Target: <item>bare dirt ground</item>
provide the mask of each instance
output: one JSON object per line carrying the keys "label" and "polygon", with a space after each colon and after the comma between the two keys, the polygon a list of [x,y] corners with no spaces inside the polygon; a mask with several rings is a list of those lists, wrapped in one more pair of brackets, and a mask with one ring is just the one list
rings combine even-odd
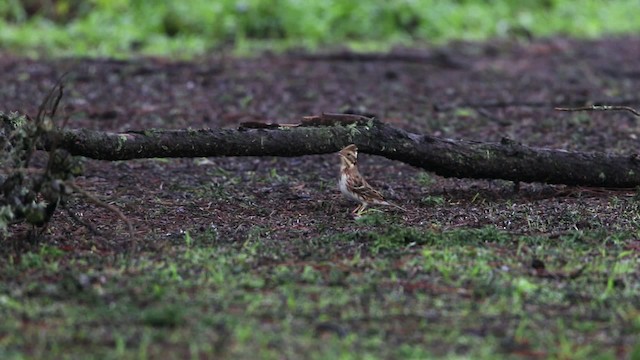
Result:
{"label": "bare dirt ground", "polygon": [[[131,129],[233,127],[246,120],[296,123],[304,115],[353,110],[375,115],[379,119],[415,132],[482,141],[499,141],[503,136],[533,146],[589,151],[635,153],[637,146],[638,120],[628,113],[565,113],[554,111],[554,106],[577,106],[595,103],[637,105],[640,40],[627,38],[585,42],[557,39],[524,44],[496,43],[480,45],[460,44],[433,51],[403,51],[417,57],[393,56],[370,59],[345,56],[326,60],[294,55],[264,55],[249,60],[215,56],[192,62],[173,62],[159,58],[127,61],[82,59],[30,60],[4,55],[0,60],[2,83],[0,102],[4,110],[34,114],[41,99],[63,73],[68,73],[63,105],[68,127],[115,131]],[[113,163],[88,160],[86,174],[78,183],[102,198],[118,204],[134,224],[141,243],[149,245],[182,232],[215,227],[223,238],[240,238],[250,225],[263,225],[279,238],[349,230],[353,222],[347,212],[352,205],[338,195],[335,185],[338,163],[336,156],[311,156],[291,159],[255,158],[145,160]],[[547,232],[602,225],[619,228],[634,226],[618,219],[619,208],[610,206],[608,192],[526,184],[515,194],[511,183],[496,181],[474,181],[432,177],[406,165],[362,155],[363,172],[390,197],[411,210],[401,218],[407,225],[454,227],[478,227],[494,225],[516,233]],[[52,240],[113,250],[116,244],[128,241],[120,235],[123,227],[113,214],[79,204],[75,210],[110,237],[98,239],[63,216],[56,218],[51,227]],[[593,219],[587,224],[577,224],[570,220],[575,211]]]}
{"label": "bare dirt ground", "polygon": [[[479,44],[451,44],[441,49],[403,50],[375,57],[341,55],[326,57],[292,53],[241,59],[217,54],[188,62],[149,58],[125,61],[94,59],[31,60],[6,54],[0,56],[0,109],[35,114],[39,103],[61,75],[67,73],[62,113],[69,128],[85,128],[115,131],[155,128],[233,128],[243,121],[295,123],[303,116],[326,112],[359,111],[408,130],[444,137],[497,142],[504,136],[531,146],[572,150],[637,153],[640,131],[635,116],[626,112],[565,113],[552,110],[556,106],[580,106],[601,103],[640,107],[640,38],[615,38],[587,41],[556,38],[525,43],[495,42]],[[158,252],[184,240],[185,232],[193,235],[211,233],[221,242],[241,244],[257,233],[264,242],[282,251],[262,261],[285,263],[325,257],[347,258],[368,249],[367,238],[357,236],[360,225],[349,214],[355,205],[342,198],[336,187],[339,160],[333,155],[292,158],[260,158],[156,159],[114,162],[87,160],[85,174],[76,182],[101,199],[118,207],[132,221],[141,252]],[[521,183],[518,190],[511,181],[442,178],[400,163],[362,153],[361,172],[390,199],[409,209],[406,213],[381,208],[398,225],[427,230],[474,229],[492,226],[511,234],[559,236],[575,230],[601,230],[607,232],[636,232],[639,220],[634,190],[591,189]],[[93,251],[105,256],[126,252],[131,241],[125,225],[112,213],[77,198],[70,208],[82,219],[94,225],[104,236],[97,236],[61,212],[56,214],[46,233],[46,242],[67,251]],[[332,245],[330,255],[305,244],[303,240],[352,233],[351,241]],[[389,222],[376,223],[376,216],[365,226],[382,231]]]}

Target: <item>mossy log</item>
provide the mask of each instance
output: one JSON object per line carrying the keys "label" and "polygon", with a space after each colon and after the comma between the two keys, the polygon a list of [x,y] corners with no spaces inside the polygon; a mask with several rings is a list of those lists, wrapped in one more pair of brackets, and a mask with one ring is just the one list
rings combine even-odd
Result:
{"label": "mossy log", "polygon": [[259,128],[188,130],[152,130],[115,133],[87,130],[59,130],[56,141],[49,141],[48,146],[54,143],[72,154],[103,160],[122,160],[146,158],[245,156],[279,156],[288,157],[334,153],[350,143],[357,144],[361,153],[372,154],[403,162],[447,177],[485,179],[501,179],[519,182],[527,182],[620,188],[630,188],[640,185],[640,159],[636,154],[624,155],[580,152],[530,147],[505,139],[498,143],[447,139],[413,133],[376,121],[347,123],[337,123],[332,126],[281,126],[273,124]]}

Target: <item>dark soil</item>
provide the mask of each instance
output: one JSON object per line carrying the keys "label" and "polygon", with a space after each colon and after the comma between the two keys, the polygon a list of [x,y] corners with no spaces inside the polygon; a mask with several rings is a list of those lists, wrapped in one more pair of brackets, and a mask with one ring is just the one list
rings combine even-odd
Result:
{"label": "dark soil", "polygon": [[[90,59],[32,60],[5,55],[0,58],[2,82],[0,101],[3,110],[35,114],[40,101],[60,76],[67,73],[63,112],[69,127],[119,131],[128,129],[234,127],[243,121],[254,120],[294,123],[305,115],[352,110],[373,114],[379,119],[415,132],[482,141],[498,141],[505,136],[528,145],[585,151],[636,152],[639,129],[632,114],[623,112],[564,113],[553,110],[554,106],[578,106],[596,103],[638,105],[640,38],[618,38],[595,41],[545,40],[528,43],[455,44],[437,50],[401,51],[386,56],[369,57],[336,56],[311,58],[295,54],[265,55],[245,60],[218,55],[189,62],[174,62],[160,58],[125,61]],[[341,198],[335,187],[338,159],[334,156],[313,156],[290,159],[264,158],[166,159],[117,162],[87,161],[85,176],[77,181],[86,189],[119,206],[135,226],[141,244],[152,246],[188,230],[193,232],[214,227],[223,239],[242,239],[250,225],[263,226],[277,239],[345,231],[353,225],[348,211],[354,206]],[[454,227],[480,227],[491,224],[516,233],[554,232],[583,227],[636,228],[618,218],[626,203],[610,206],[610,192],[531,184],[521,185],[517,192],[511,182],[434,178],[413,168],[381,158],[362,156],[362,172],[390,198],[410,209],[401,219],[407,225]],[[57,216],[49,228],[49,240],[72,246],[101,248],[105,251],[118,250],[118,245],[129,240],[115,215],[79,201],[72,209],[109,236],[97,237],[63,215]],[[585,225],[572,220],[576,212],[590,219]]]}

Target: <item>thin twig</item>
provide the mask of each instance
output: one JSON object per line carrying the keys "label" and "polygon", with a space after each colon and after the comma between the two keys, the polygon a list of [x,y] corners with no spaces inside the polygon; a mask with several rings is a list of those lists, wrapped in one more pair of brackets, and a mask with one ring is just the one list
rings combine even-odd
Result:
{"label": "thin twig", "polygon": [[65,211],[72,219],[85,227],[89,229],[89,231],[95,235],[99,236],[103,236],[104,234],[98,230],[89,222],[79,218],[70,208],[65,205],[65,206],[62,207]]}
{"label": "thin twig", "polygon": [[640,112],[632,107],[626,106],[601,105],[591,105],[593,106],[584,107],[570,108],[556,107],[555,110],[560,111],[606,111],[610,110],[617,111],[623,110],[624,111],[628,111],[632,113],[636,116],[640,117]]}
{"label": "thin twig", "polygon": [[[637,98],[620,98],[618,99],[603,100],[603,101],[591,99],[577,99],[568,104],[566,102],[532,101],[513,99],[515,100],[497,100],[449,103],[443,104],[434,104],[434,110],[439,111],[447,111],[461,107],[478,108],[494,108],[517,107],[530,107],[537,108],[542,107],[547,108],[551,106],[556,107],[563,105],[580,105],[588,102],[597,104],[604,103],[609,103],[607,106],[616,107],[618,106],[623,107],[629,104],[637,104],[640,100]],[[587,107],[583,110],[593,110],[592,107]],[[578,111],[576,110],[561,110],[564,111]]]}
{"label": "thin twig", "polygon": [[131,223],[127,217],[116,207],[110,204],[104,202],[100,200],[90,193],[80,187],[72,181],[68,181],[64,183],[69,186],[79,193],[86,197],[89,201],[112,212],[118,216],[121,220],[127,224],[131,239],[131,247],[132,253],[135,249],[135,240],[133,227]]}
{"label": "thin twig", "polygon": [[46,115],[47,110],[47,106],[50,106],[52,99],[55,99],[54,95],[57,89],[58,91],[58,96],[56,96],[57,100],[53,100],[54,107],[50,113],[55,115],[55,107],[59,101],[62,95],[63,90],[62,87],[62,78],[60,78],[54,85],[41,103],[39,107],[38,106],[38,111],[36,117],[36,121],[41,121]]}

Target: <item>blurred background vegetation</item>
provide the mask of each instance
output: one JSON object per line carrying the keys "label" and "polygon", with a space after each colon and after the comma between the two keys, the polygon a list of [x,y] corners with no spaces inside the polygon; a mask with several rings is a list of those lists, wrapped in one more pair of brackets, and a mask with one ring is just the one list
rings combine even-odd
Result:
{"label": "blurred background vegetation", "polygon": [[135,0],[0,0],[0,50],[35,56],[40,55],[108,56],[125,57],[137,54],[189,57],[224,47],[244,54],[260,48],[284,49],[294,47],[315,48],[340,44],[363,50],[376,50],[399,44],[440,43],[454,39],[472,40],[499,37],[526,38],[559,34],[581,37],[587,37],[636,32],[640,31],[640,0],[530,0],[393,0],[352,1],[348,0],[177,0],[157,1]]}

